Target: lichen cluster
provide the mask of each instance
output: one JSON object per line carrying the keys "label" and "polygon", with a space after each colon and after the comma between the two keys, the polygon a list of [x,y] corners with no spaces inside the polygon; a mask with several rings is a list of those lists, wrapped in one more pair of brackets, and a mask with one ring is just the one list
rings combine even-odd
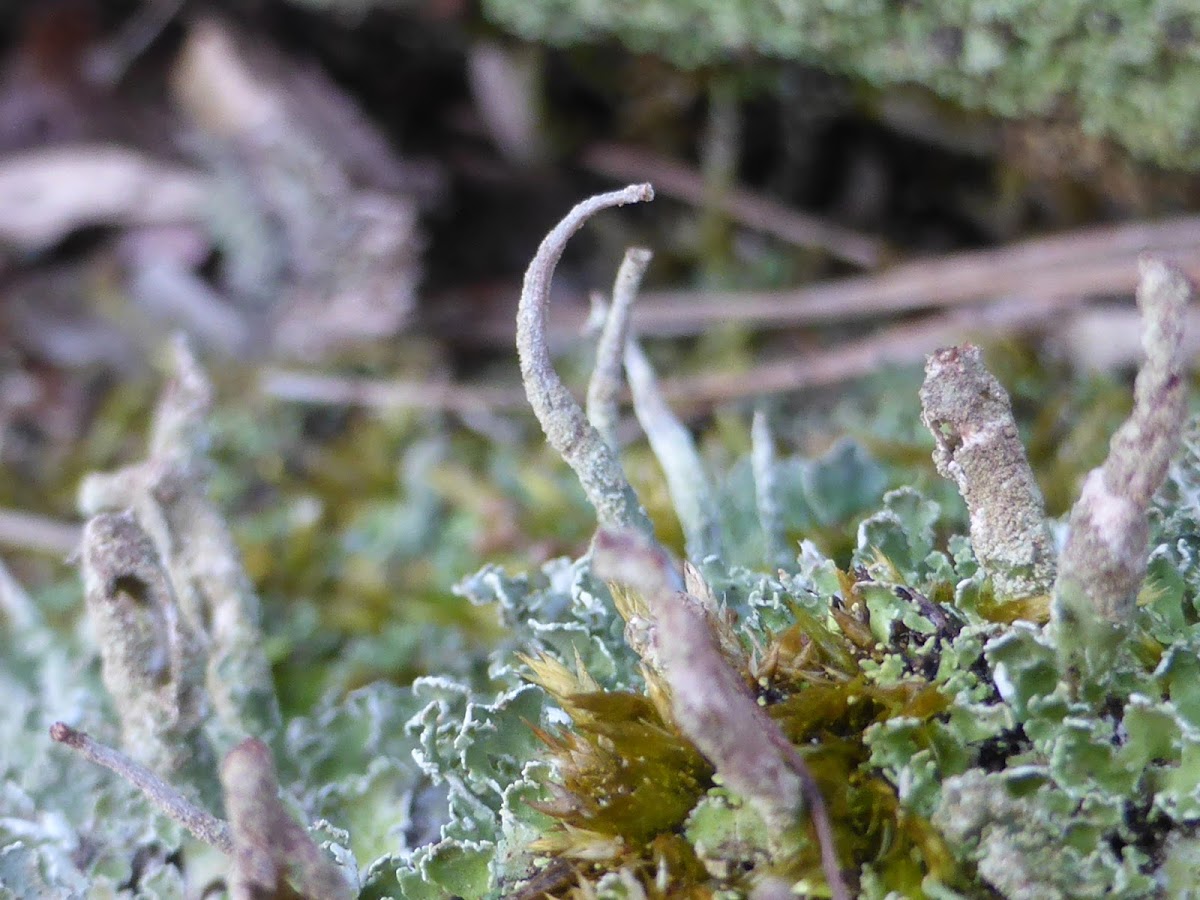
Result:
{"label": "lichen cluster", "polygon": [[[755,413],[748,457],[723,474],[710,471],[687,430],[656,397],[655,377],[625,320],[641,272],[618,277],[586,414],[554,375],[541,331],[553,266],[570,234],[601,208],[650,197],[646,185],[587,200],[550,234],[533,262],[522,300],[520,351],[531,402],[551,442],[578,473],[601,522],[590,553],[517,575],[489,565],[455,588],[468,602],[497,610],[505,635],[484,655],[461,645],[443,675],[328,692],[307,715],[281,715],[262,656],[257,604],[228,531],[207,496],[207,379],[181,345],[144,462],[86,481],[82,500],[91,516],[81,554],[90,627],[73,636],[56,635],[32,600],[0,569],[0,683],[10,711],[0,721],[0,896],[181,897],[224,888],[232,897],[546,897],[1183,897],[1200,875],[1200,543],[1200,441],[1189,431],[1172,463],[1185,423],[1178,317],[1191,288],[1170,264],[1146,259],[1139,299],[1148,326],[1133,412],[1063,526],[1047,520],[1003,389],[970,346],[934,355],[921,396],[939,467],[965,496],[967,513],[891,476],[858,442],[843,440],[818,460],[779,455],[766,409]],[[687,558],[679,562],[662,546],[623,469],[613,424],[623,376],[661,463],[686,537]],[[819,543],[790,541],[802,524]]]}

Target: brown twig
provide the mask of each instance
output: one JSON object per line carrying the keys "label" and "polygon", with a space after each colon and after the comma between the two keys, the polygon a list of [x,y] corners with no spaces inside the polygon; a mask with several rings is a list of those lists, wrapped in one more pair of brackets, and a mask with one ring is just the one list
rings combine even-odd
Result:
{"label": "brown twig", "polygon": [[226,854],[233,854],[234,844],[229,825],[196,805],[174,788],[151,771],[118,751],[61,722],[55,722],[50,729],[50,735],[53,740],[74,749],[91,762],[109,769],[142,792],[153,805],[166,816],[181,825],[197,838]]}
{"label": "brown twig", "polygon": [[814,215],[803,213],[745,189],[735,189],[715,194],[707,188],[703,174],[683,164],[641,149],[614,144],[600,144],[590,148],[582,158],[583,165],[595,172],[623,181],[638,178],[650,180],[661,194],[700,206],[711,205],[742,224],[798,246],[820,248],[838,258],[864,268],[876,268],[887,256],[887,245],[882,239],[845,228]]}
{"label": "brown twig", "polygon": [[[1153,225],[1137,224],[1034,240],[995,250],[966,252],[894,266],[881,274],[837,280],[786,291],[724,293],[689,291],[644,292],[633,322],[640,334],[688,334],[731,320],[763,327],[826,324],[885,314],[981,303],[1000,297],[1015,296],[1049,303],[1060,297],[1129,293],[1136,287],[1136,259],[1142,248],[1151,247],[1157,252],[1192,254],[1200,243],[1200,216]],[[1200,271],[1200,260],[1192,256],[1188,271]]]}
{"label": "brown twig", "polygon": [[917,363],[938,347],[959,342],[976,334],[994,334],[1000,331],[1035,328],[1081,301],[1077,297],[1056,298],[1051,302],[1001,302],[980,310],[954,312],[928,317],[917,322],[883,329],[874,334],[809,354],[760,363],[743,372],[714,374],[670,379],[663,383],[663,394],[670,399],[697,404],[711,404],[832,384],[866,375],[885,366]]}
{"label": "brown twig", "polygon": [[350,900],[352,890],[335,864],[310,837],[305,829],[291,817],[279,798],[279,787],[271,752],[263,742],[250,737],[229,751],[221,765],[221,777],[233,844],[234,868],[232,895],[237,900],[281,896],[282,880],[286,872],[294,879],[300,895],[311,900]]}
{"label": "brown twig", "polygon": [[653,540],[630,531],[600,529],[594,542],[592,566],[596,576],[636,589],[650,605],[654,619],[657,661],[670,688],[675,725],[709,760],[728,786],[754,805],[776,834],[786,833],[806,811],[816,831],[825,876],[834,900],[849,900],[850,895],[840,872],[831,822],[823,796],[806,763],[776,723],[755,701],[720,649],[699,602],[684,592],[684,583],[665,550]]}
{"label": "brown twig", "polygon": [[[1200,215],[1076,231],[1034,239],[991,250],[961,252],[899,264],[877,274],[827,281],[787,290],[754,292],[643,291],[633,315],[633,328],[642,336],[684,336],[700,333],[717,324],[739,323],[749,328],[777,328],[845,322],[880,315],[985,303],[1013,295],[1054,309],[1063,298],[1132,293],[1136,285],[1136,257],[1142,250],[1178,256],[1181,269],[1193,277],[1200,277]],[[467,324],[456,318],[452,324],[455,340],[488,343],[507,343],[510,329],[506,322],[481,320]],[[549,325],[548,338],[553,341],[576,335],[583,319],[582,304],[562,299]]]}

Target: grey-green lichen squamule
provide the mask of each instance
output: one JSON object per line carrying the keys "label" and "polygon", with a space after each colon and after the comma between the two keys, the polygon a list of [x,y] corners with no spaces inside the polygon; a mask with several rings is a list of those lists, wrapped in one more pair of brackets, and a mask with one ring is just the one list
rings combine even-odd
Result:
{"label": "grey-green lichen squamule", "polygon": [[[507,632],[496,645],[448,661],[448,674],[329,692],[306,716],[283,715],[274,695],[257,600],[226,524],[209,495],[211,387],[181,342],[143,462],[86,480],[80,502],[89,519],[81,552],[88,627],[65,635],[0,568],[0,693],[0,897],[787,898],[1188,897],[1200,879],[1200,433],[1187,425],[1181,322],[1192,289],[1173,265],[1151,257],[1140,262],[1145,355],[1130,414],[1064,522],[1048,519],[1004,389],[970,344],[933,354],[919,395],[937,470],[954,484],[966,509],[933,474],[881,462],[851,439],[812,459],[778,454],[768,408],[755,412],[747,458],[718,474],[667,405],[627,319],[649,251],[631,250],[608,311],[586,411],[553,372],[543,333],[551,276],[566,241],[597,211],[653,198],[647,184],[588,199],[551,232],[531,263],[520,304],[518,346],[526,389],[549,442],[576,473],[600,521],[590,553],[515,575],[490,565],[457,585],[462,597],[497,608]],[[624,471],[614,426],[623,379],[665,476],[688,552],[681,561],[664,548]]]}

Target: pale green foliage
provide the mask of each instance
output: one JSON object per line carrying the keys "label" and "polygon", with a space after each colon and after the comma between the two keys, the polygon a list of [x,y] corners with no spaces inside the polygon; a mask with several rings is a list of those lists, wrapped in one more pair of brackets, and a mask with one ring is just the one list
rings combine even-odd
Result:
{"label": "pale green foliage", "polygon": [[0,722],[0,897],[89,897],[118,896],[118,886],[129,880],[135,859],[143,860],[157,892],[147,896],[181,897],[177,870],[165,863],[168,850],[181,844],[181,828],[156,816],[137,791],[77,757],[53,746],[47,731],[54,718],[68,718],[95,733],[114,737],[113,717],[96,668],[84,664],[89,655],[75,638],[54,633],[39,617],[24,628],[0,628],[0,690],[5,700]]}
{"label": "pale green foliage", "polygon": [[[754,710],[813,773],[842,862],[867,897],[1144,897],[1191,883],[1200,864],[1194,834],[1200,821],[1200,454],[1193,438],[1154,502],[1149,578],[1121,643],[1112,645],[1105,667],[1081,673],[1048,619],[1047,598],[1000,602],[965,536],[962,510],[917,487],[929,472],[883,465],[853,440],[838,441],[820,458],[736,459],[715,487],[726,551],[686,577],[697,608],[688,615],[712,631],[710,672],[722,665]],[[823,876],[810,834],[765,825],[762,803],[669,714],[683,691],[630,647],[657,625],[649,608],[597,580],[586,555],[516,576],[490,565],[459,583],[458,595],[497,610],[506,634],[488,650],[460,638],[430,641],[446,655],[444,674],[352,689],[354,666],[336,665],[315,708],[272,729],[284,803],[366,898],[497,898],[554,869],[554,856],[584,847],[592,861],[547,888],[560,894],[582,878],[595,897],[639,897],[658,889],[714,891],[737,898],[773,879],[819,885]],[[0,685],[7,712],[0,720],[0,897],[183,897],[228,872],[228,864],[163,820],[119,781],[48,741],[46,728],[59,718],[111,742],[117,718],[85,636],[53,628],[0,578]],[[411,512],[436,506],[423,485],[439,453],[424,446],[403,458],[409,506],[360,510],[343,533],[364,554],[386,557]],[[309,604],[290,626],[285,645],[320,636],[320,621]],[[375,645],[378,652],[438,633],[414,626]],[[765,504],[753,479],[766,475],[775,495]],[[638,805],[638,789],[654,798],[658,820]]]}
{"label": "pale green foliage", "polygon": [[[856,444],[842,443],[820,460],[780,459],[779,489],[792,522],[857,529],[852,564],[861,570],[855,585],[882,651],[856,663],[869,683],[885,687],[925,677],[951,701],[938,718],[887,717],[866,729],[867,772],[880,773],[895,787],[901,808],[931,820],[959,856],[1004,897],[1069,896],[1111,885],[1119,897],[1157,897],[1158,877],[1184,879],[1196,869],[1186,828],[1152,858],[1140,841],[1200,819],[1200,633],[1194,610],[1199,466],[1193,446],[1174,466],[1155,521],[1152,581],[1137,627],[1164,645],[1160,661],[1144,663],[1125,653],[1106,683],[1071,697],[1054,647],[1038,625],[988,622],[987,586],[964,538],[940,548],[940,507],[910,487],[888,492],[874,513],[854,523],[889,478]],[[379,683],[324,702],[312,714],[286,724],[280,776],[289,800],[371,897],[487,897],[533,871],[528,845],[554,828],[553,820],[527,806],[555,776],[527,722],[554,725],[565,720],[539,689],[521,682],[512,651],[544,652],[573,670],[580,660],[604,688],[641,690],[642,680],[605,587],[592,578],[586,561],[557,560],[532,575],[511,576],[487,567],[457,589],[474,603],[496,603],[511,632],[491,654],[489,679],[422,678],[407,689]],[[52,752],[43,730],[52,717],[70,717],[101,735],[113,732],[95,671],[77,665],[81,647],[38,626],[7,644],[0,673],[10,712],[1,721],[6,782],[0,794],[0,879],[31,888],[13,895],[117,896],[138,847],[146,847],[145,896],[182,897],[184,877],[162,859],[182,845],[189,863],[204,856],[121,784],[66,753]],[[803,609],[838,635],[829,613],[843,589],[836,566],[809,543],[793,564],[771,576],[732,565],[709,579],[729,606],[741,614],[743,639],[763,646]],[[682,832],[713,872],[770,861],[756,813],[721,789],[703,795]],[[619,869],[596,881],[598,896],[637,896],[634,875]],[[869,860],[862,869],[863,896],[884,896],[890,876]],[[749,469],[744,460],[735,466],[721,496],[754,504],[734,487]],[[762,547],[744,508],[741,547]],[[85,838],[95,857],[82,867],[72,857]],[[921,890],[929,896],[953,896],[928,877]],[[857,498],[832,489],[838,479],[863,490]]]}

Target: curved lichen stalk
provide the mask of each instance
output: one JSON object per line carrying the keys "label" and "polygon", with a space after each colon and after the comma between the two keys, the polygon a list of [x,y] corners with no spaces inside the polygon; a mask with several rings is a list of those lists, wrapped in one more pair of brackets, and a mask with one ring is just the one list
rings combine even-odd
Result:
{"label": "curved lichen stalk", "polygon": [[589,420],[553,368],[546,339],[546,321],[552,276],[568,240],[593,215],[603,209],[654,199],[650,184],[640,184],[590,198],[575,206],[543,240],[526,272],[517,315],[517,346],[521,371],[528,400],[546,435],[547,441],[574,470],[603,527],[632,527],[650,534],[652,527],[613,450]]}

